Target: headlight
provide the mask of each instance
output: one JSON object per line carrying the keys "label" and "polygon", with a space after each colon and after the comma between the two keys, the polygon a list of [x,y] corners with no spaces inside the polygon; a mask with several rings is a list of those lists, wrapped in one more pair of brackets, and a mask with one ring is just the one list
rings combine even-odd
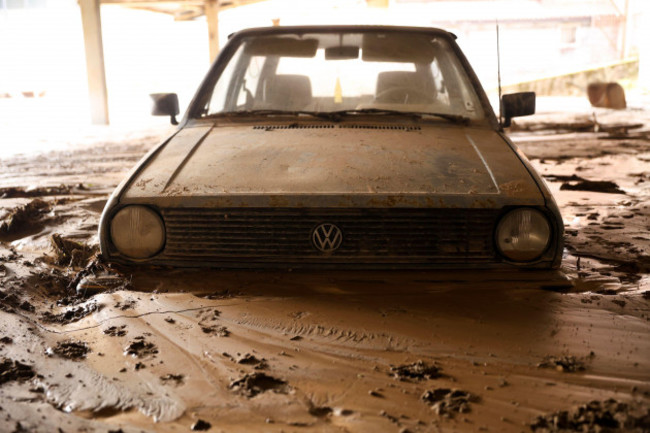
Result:
{"label": "headlight", "polygon": [[147,258],[153,256],[161,250],[165,241],[165,231],[162,219],[152,210],[146,207],[134,205],[125,207],[116,213],[113,217],[110,224],[110,232],[112,242],[119,252],[130,258],[139,259]]}
{"label": "headlight", "polygon": [[500,221],[497,227],[496,234],[496,240],[498,249],[504,256],[513,261],[522,262],[531,261],[540,257],[545,251],[549,244],[551,231],[549,223],[543,213],[535,209],[529,208],[520,208],[507,213]]}

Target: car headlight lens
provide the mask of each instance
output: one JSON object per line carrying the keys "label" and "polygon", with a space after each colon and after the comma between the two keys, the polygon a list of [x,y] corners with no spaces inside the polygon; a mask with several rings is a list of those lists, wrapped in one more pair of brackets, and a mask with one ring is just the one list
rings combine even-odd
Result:
{"label": "car headlight lens", "polygon": [[520,262],[532,261],[538,258],[544,253],[548,246],[550,241],[551,229],[548,221],[542,212],[531,208],[520,208],[507,213],[500,221],[497,227],[496,234],[497,247],[501,253],[510,260]]}
{"label": "car headlight lens", "polygon": [[146,207],[142,206],[132,205],[122,209],[115,214],[110,224],[110,230],[112,242],[119,252],[130,258],[139,259],[149,258],[157,253],[163,248],[165,240],[165,231],[163,221],[157,213]]}

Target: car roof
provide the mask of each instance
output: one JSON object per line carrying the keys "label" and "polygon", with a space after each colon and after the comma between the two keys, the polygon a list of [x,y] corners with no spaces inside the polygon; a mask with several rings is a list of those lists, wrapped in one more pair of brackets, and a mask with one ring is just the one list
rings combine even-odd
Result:
{"label": "car roof", "polygon": [[259,35],[287,34],[304,33],[329,33],[352,32],[407,32],[414,33],[433,34],[441,36],[449,36],[456,40],[456,35],[448,31],[439,28],[427,27],[395,26],[381,25],[308,25],[304,26],[283,26],[261,27],[244,29],[230,34],[228,38],[244,36]]}

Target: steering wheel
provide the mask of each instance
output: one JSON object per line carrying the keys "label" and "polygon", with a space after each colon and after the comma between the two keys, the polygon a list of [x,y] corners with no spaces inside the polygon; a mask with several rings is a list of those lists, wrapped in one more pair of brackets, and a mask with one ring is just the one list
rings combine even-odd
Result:
{"label": "steering wheel", "polygon": [[377,94],[374,99],[374,102],[382,103],[423,104],[432,102],[430,97],[423,95],[421,90],[414,87],[402,86],[398,86],[387,89]]}

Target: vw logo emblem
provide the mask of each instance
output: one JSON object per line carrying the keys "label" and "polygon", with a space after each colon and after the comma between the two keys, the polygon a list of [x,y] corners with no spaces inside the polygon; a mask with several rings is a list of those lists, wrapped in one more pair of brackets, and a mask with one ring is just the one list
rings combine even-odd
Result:
{"label": "vw logo emblem", "polygon": [[324,253],[331,253],[340,247],[343,238],[341,230],[336,225],[329,223],[323,223],[315,228],[312,233],[312,241],[314,246],[320,251]]}

